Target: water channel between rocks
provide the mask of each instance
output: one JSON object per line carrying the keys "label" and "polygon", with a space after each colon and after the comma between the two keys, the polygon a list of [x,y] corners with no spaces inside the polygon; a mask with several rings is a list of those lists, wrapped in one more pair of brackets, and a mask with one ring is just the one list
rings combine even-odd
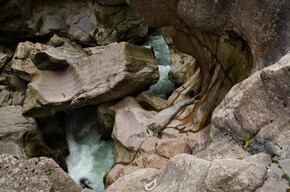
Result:
{"label": "water channel between rocks", "polygon": [[[101,136],[98,132],[99,125],[97,121],[97,116],[83,109],[77,109],[69,113],[66,122],[67,139],[70,152],[66,159],[69,174],[77,183],[81,185],[80,181],[85,179],[90,182],[90,186],[95,190],[99,192],[104,191],[103,176],[110,170],[114,163],[114,144],[112,140],[106,141],[102,140]],[[156,61],[157,61],[160,75],[158,82],[150,87],[145,93],[159,96],[166,99],[166,98],[174,89],[174,84],[168,80],[168,73],[170,70],[170,65],[171,61],[170,57],[170,53],[161,33],[161,30],[156,30],[146,38],[145,46],[152,46]]]}

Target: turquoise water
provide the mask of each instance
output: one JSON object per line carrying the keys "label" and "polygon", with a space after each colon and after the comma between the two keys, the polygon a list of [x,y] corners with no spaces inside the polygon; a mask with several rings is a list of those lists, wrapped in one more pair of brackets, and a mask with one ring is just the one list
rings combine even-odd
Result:
{"label": "turquoise water", "polygon": [[114,155],[113,151],[114,145],[113,141],[105,141],[100,139],[101,135],[97,131],[98,126],[96,118],[90,117],[90,112],[85,112],[78,110],[70,116],[68,125],[67,130],[67,142],[68,140],[70,155],[66,158],[66,162],[68,167],[68,174],[72,177],[74,181],[80,184],[80,179],[84,177],[88,179],[91,183],[92,188],[96,191],[100,192],[104,190],[103,178],[106,173],[110,170],[114,163]]}
{"label": "turquoise water", "polygon": [[150,45],[153,49],[155,58],[158,64],[159,71],[160,75],[160,77],[157,83],[151,86],[149,90],[145,91],[145,93],[152,95],[159,96],[165,99],[173,92],[175,88],[173,83],[168,79],[168,74],[171,68],[170,66],[171,62],[171,58],[169,49],[162,35],[161,29],[158,29],[152,34],[147,37],[145,45]]}

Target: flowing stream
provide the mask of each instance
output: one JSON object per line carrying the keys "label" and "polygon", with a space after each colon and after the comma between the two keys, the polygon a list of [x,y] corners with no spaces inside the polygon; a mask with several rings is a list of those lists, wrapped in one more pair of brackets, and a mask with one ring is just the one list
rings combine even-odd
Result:
{"label": "flowing stream", "polygon": [[83,109],[79,109],[69,113],[67,120],[67,142],[68,140],[70,155],[65,159],[68,167],[68,173],[74,180],[76,182],[82,186],[80,181],[86,179],[87,182],[90,182],[89,186],[91,186],[95,190],[99,192],[104,190],[103,178],[106,173],[110,170],[114,163],[114,156],[113,149],[114,145],[112,140],[108,141],[101,140],[101,135],[97,131],[99,126],[96,114],[89,110]]}
{"label": "flowing stream", "polygon": [[174,85],[168,78],[168,74],[171,68],[170,66],[171,62],[171,59],[169,49],[162,35],[162,33],[161,29],[158,29],[146,38],[146,41],[145,45],[147,45],[152,46],[154,53],[154,55],[158,65],[160,76],[160,77],[157,83],[151,86],[150,89],[144,92],[145,93],[152,95],[159,96],[165,99],[175,90]]}
{"label": "flowing stream", "polygon": [[[110,170],[114,163],[114,155],[113,151],[114,145],[112,140],[108,141],[101,140],[101,136],[98,132],[99,124],[97,118],[96,109],[83,108],[74,110],[68,113],[68,117],[66,120],[67,139],[70,153],[68,157],[67,155],[66,161],[68,168],[68,173],[74,180],[76,182],[82,186],[84,183],[99,192],[104,191],[103,176]],[[146,45],[152,46],[156,60],[157,60],[160,76],[159,80],[156,84],[151,86],[149,90],[144,93],[155,95],[165,98],[174,90],[174,84],[168,80],[168,73],[170,70],[170,64],[171,62],[169,50],[161,34],[161,30],[156,30],[154,33],[147,37]]]}

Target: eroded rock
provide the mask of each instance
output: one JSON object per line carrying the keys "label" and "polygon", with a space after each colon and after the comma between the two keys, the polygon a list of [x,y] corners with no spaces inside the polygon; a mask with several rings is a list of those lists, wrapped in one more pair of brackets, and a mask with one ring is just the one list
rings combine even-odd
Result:
{"label": "eroded rock", "polygon": [[[136,153],[140,145],[144,140],[153,134],[147,126],[149,121],[157,112],[147,111],[141,108],[141,107],[133,97],[125,97],[122,101],[115,105],[109,108],[115,112],[115,121],[113,130],[112,137],[120,143],[120,145],[126,148],[126,150]],[[121,156],[125,156],[120,154],[121,150],[115,150],[117,154],[116,155],[116,162],[127,162],[124,158],[120,158]],[[130,159],[132,160],[130,162],[134,159]]]}
{"label": "eroded rock", "polygon": [[159,76],[157,66],[150,49],[136,46],[124,42],[117,44],[110,44],[94,54],[85,56],[70,64],[69,67],[62,70],[53,71],[43,70],[45,71],[36,70],[33,74],[32,80],[28,87],[23,107],[23,112],[26,116],[41,117],[54,114],[59,111],[82,106],[109,102],[123,97],[127,95],[137,93],[147,89],[150,85],[155,83]]}

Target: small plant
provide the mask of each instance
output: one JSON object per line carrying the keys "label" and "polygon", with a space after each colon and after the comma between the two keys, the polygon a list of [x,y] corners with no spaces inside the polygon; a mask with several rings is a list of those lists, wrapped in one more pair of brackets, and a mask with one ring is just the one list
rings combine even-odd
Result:
{"label": "small plant", "polygon": [[273,159],[271,162],[276,164],[280,164],[279,163],[278,161]]}
{"label": "small plant", "polygon": [[246,137],[245,141],[246,139],[245,144],[244,148],[245,147],[246,149],[251,142],[252,144],[252,139],[250,137],[250,139]]}
{"label": "small plant", "polygon": [[211,131],[211,127],[206,127],[206,129],[205,127],[206,131],[210,132]]}
{"label": "small plant", "polygon": [[282,179],[286,179],[288,182],[290,180],[289,176],[285,173],[281,176]]}

